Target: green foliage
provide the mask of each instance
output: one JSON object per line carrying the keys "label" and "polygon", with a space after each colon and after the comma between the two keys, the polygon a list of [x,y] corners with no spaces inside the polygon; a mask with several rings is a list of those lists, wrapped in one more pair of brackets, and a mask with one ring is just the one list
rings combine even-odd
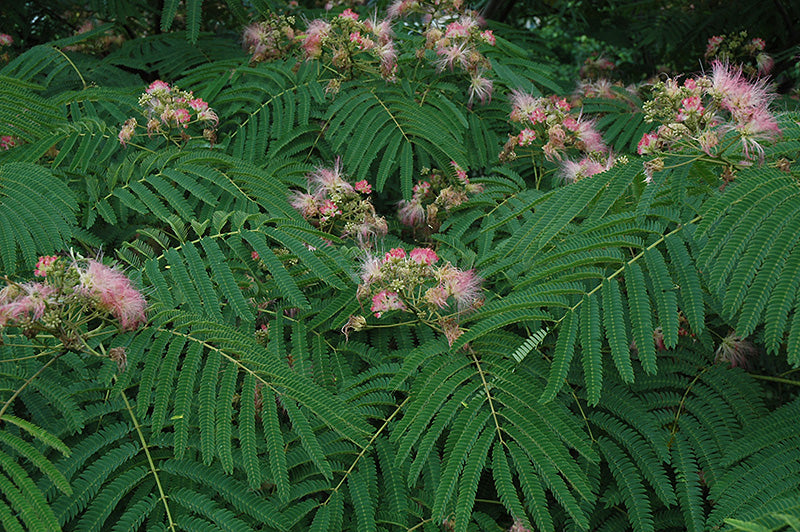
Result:
{"label": "green foliage", "polygon": [[[205,32],[219,5],[167,0],[146,22],[165,31],[131,39],[101,58],[64,47],[83,42],[78,36],[29,48],[0,69],[0,132],[19,141],[0,155],[0,265],[6,286],[0,294],[0,518],[4,530],[508,530],[512,525],[530,530],[784,530],[797,528],[800,517],[800,437],[796,369],[800,361],[800,275],[799,113],[786,109],[777,114],[782,137],[764,145],[764,163],[735,156],[686,152],[664,155],[658,172],[634,152],[643,132],[651,131],[638,96],[586,99],[583,106],[621,157],[604,172],[564,184],[559,165],[539,154],[499,164],[513,88],[539,95],[562,90],[558,64],[530,54],[500,28],[492,57],[494,101],[468,104],[469,80],[431,66],[421,50],[426,37],[397,22],[398,81],[389,83],[370,70],[343,72],[323,60],[251,62],[231,34]],[[6,304],[31,281],[38,257],[58,254],[65,262],[80,253],[117,262],[149,301],[146,326],[124,331],[93,316],[71,329],[66,322],[38,336]],[[399,246],[435,249],[438,259],[484,279],[472,308],[459,308],[452,323],[434,320],[428,307],[371,315],[363,263]],[[366,251],[352,239],[311,224],[288,201],[306,189],[308,174],[333,165],[336,158],[350,182],[366,180],[390,233]],[[141,112],[138,96],[158,77],[210,103],[220,122],[202,136],[167,139],[153,130],[119,143],[121,124]],[[455,180],[464,168],[474,188],[458,205],[440,204],[441,227],[406,228],[395,215],[398,202],[411,200],[432,168]],[[234,17],[270,13],[271,3],[229,1]],[[720,142],[738,143],[730,131]]]}

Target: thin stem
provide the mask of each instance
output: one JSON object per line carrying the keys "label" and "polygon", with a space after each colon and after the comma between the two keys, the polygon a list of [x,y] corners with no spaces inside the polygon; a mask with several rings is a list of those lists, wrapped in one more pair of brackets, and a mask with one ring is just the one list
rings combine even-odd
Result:
{"label": "thin stem", "polygon": [[152,472],[158,489],[160,497],[164,506],[170,529],[175,531],[175,527],[163,488],[158,475],[157,470],[151,455],[147,444],[137,419],[133,412],[130,404],[123,390],[121,394],[127,409],[132,419],[143,449],[146,455],[151,471]]}
{"label": "thin stem", "polygon": [[87,87],[86,81],[79,70],[71,59],[60,49],[54,46],[53,49],[63,56],[72,67],[78,75],[82,83],[84,91]]}
{"label": "thin stem", "polygon": [[800,386],[800,381],[796,381],[794,380],[777,377],[747,373],[752,377],[756,379],[764,380],[768,381],[775,382],[797,386]]}
{"label": "thin stem", "polygon": [[477,368],[482,381],[496,428],[500,443],[505,446],[496,410],[495,410],[490,390],[479,362],[474,352],[470,348],[470,354]]}
{"label": "thin stem", "polygon": [[682,397],[675,415],[670,433],[670,439],[667,445],[668,448],[671,448],[676,434],[678,430],[678,422],[689,393],[700,378],[705,373],[710,370],[713,366],[708,366],[696,375],[689,384]]}
{"label": "thin stem", "polygon": [[372,445],[377,438],[385,429],[393,418],[398,414],[408,401],[410,397],[407,397],[384,422],[372,436],[365,446],[361,450],[353,462],[344,474],[335,488],[331,492],[325,502],[321,506],[327,505],[332,495],[340,489],[344,482],[352,472],[360,459],[365,455],[367,451]]}

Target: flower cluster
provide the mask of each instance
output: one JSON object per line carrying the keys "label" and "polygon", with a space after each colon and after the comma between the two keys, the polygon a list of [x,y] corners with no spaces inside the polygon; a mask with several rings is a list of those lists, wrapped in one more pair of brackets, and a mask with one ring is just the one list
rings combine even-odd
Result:
{"label": "flower cluster", "polygon": [[21,283],[9,282],[0,292],[0,327],[19,327],[31,338],[44,331],[57,337],[67,346],[74,347],[81,333],[81,327],[93,319],[114,320],[122,330],[134,330],[146,322],[146,300],[124,273],[97,260],[78,257],[43,256],[39,259],[33,275],[43,280]]}
{"label": "flower cluster", "polygon": [[264,21],[253,23],[245,27],[243,35],[243,47],[251,56],[250,63],[255,63],[274,60],[286,56],[291,50],[295,40],[294,17],[272,14]]}
{"label": "flower cluster", "polygon": [[706,59],[728,63],[740,64],[743,71],[747,76],[764,76],[770,73],[774,65],[774,59],[765,52],[766,44],[764,40],[760,38],[749,39],[746,30],[735,34],[714,36],[708,39],[705,55]]}
{"label": "flower cluster", "polygon": [[733,145],[741,144],[742,154],[746,160],[758,159],[762,161],[764,155],[763,142],[774,141],[780,134],[779,127],[768,107],[774,97],[768,89],[765,81],[747,79],[740,68],[716,61],[712,66],[712,75],[686,79],[682,84],[673,78],[657,83],[653,89],[653,99],[644,104],[646,121],[661,123],[658,129],[643,136],[638,145],[638,153],[646,155],[682,151],[688,149],[699,149],[712,156],[721,156]]}
{"label": "flower cluster", "polygon": [[470,182],[466,171],[454,161],[450,161],[454,175],[440,170],[422,169],[423,178],[412,188],[413,194],[411,200],[401,200],[398,205],[398,216],[402,224],[424,232],[436,232],[450,210],[468,200],[470,195],[482,192],[484,187],[480,184]]}
{"label": "flower cluster", "polygon": [[[348,8],[330,21],[315,19],[310,22],[305,33],[300,35],[301,45],[306,59],[325,59],[329,58],[334,68],[346,76],[351,76],[354,70],[372,71],[377,61],[379,75],[388,81],[396,81],[397,55],[393,39],[393,32],[390,19],[379,20],[375,18],[360,20],[359,15]],[[335,83],[328,88],[335,87]]]}
{"label": "flower cluster", "polygon": [[757,348],[749,341],[734,332],[730,332],[727,336],[723,338],[715,353],[715,361],[728,364],[732,367],[741,367],[747,369],[750,365],[750,359],[755,356],[758,352]]}
{"label": "flower cluster", "polygon": [[2,135],[0,138],[0,150],[8,150],[14,147],[19,145],[22,141],[18,138],[10,135]]}
{"label": "flower cluster", "polygon": [[613,166],[614,158],[608,155],[608,150],[593,121],[574,114],[570,103],[564,98],[553,95],[549,97],[536,97],[518,90],[513,90],[510,97],[512,110],[508,119],[522,129],[517,135],[510,135],[499,157],[502,162],[517,159],[520,148],[535,155],[542,152],[547,160],[562,162],[562,175],[566,181],[571,182],[590,176]]}
{"label": "flower cluster", "polygon": [[[113,49],[120,47],[125,40],[124,35],[115,33],[111,29],[90,39],[85,40],[73,45],[64,46],[65,50],[78,52],[95,55],[102,54],[106,54]],[[74,34],[79,35],[92,31],[104,22],[88,19],[82,22]]]}
{"label": "flower cluster", "polygon": [[0,33],[0,62],[6,63],[10,60],[10,56],[8,52],[3,49],[9,47],[13,44],[13,37],[7,34]]}
{"label": "flower cluster", "polygon": [[580,69],[579,74],[582,79],[593,80],[606,79],[610,73],[616,69],[616,64],[601,55],[593,55],[585,59],[585,60]]}
{"label": "flower cluster", "polygon": [[[191,92],[183,91],[160,80],[153,82],[139,98],[139,104],[146,119],[146,130],[148,137],[156,133],[172,141],[188,141],[191,137],[186,132],[191,124],[200,124],[204,126],[202,136],[212,144],[216,141],[215,129],[219,121],[218,116],[203,99],[194,97]],[[136,119],[132,118],[124,123],[118,135],[119,142],[124,146],[135,136],[137,127],[140,127]]]}
{"label": "flower cluster", "polygon": [[[481,291],[482,279],[472,270],[462,270],[449,263],[437,265],[440,260],[434,250],[427,248],[415,248],[408,253],[399,247],[386,252],[383,257],[368,255],[362,267],[361,280],[357,293],[359,299],[371,301],[370,309],[377,319],[394,310],[415,314],[422,321],[438,328],[444,333],[451,345],[462,332],[458,325],[458,316],[478,308],[483,302]],[[364,318],[350,320],[350,329],[357,330],[365,326]]]}
{"label": "flower cluster", "polygon": [[369,197],[372,190],[371,186],[365,179],[352,184],[344,178],[341,168],[341,162],[338,158],[333,168],[319,167],[307,176],[308,183],[307,192],[295,191],[289,198],[290,203],[304,218],[323,231],[345,238],[355,238],[361,247],[370,247],[375,238],[386,236],[388,228],[385,218],[377,215]]}
{"label": "flower cluster", "polygon": [[390,19],[409,16],[413,14],[420,15],[425,28],[423,33],[426,38],[425,47],[417,52],[417,57],[422,58],[428,50],[435,52],[434,65],[439,72],[447,71],[452,72],[459,71],[464,73],[469,77],[468,104],[470,108],[477,99],[483,104],[490,102],[493,91],[493,80],[485,75],[491,68],[490,62],[481,51],[482,47],[495,45],[496,39],[491,30],[483,30],[484,21],[476,11],[465,11],[462,0],[396,0],[388,7],[388,15]]}

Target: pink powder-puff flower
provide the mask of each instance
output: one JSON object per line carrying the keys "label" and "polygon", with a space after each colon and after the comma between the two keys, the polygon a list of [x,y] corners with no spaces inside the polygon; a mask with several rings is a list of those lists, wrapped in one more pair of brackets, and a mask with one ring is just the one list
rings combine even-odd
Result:
{"label": "pink powder-puff flower", "polygon": [[259,261],[260,259],[260,258],[259,254],[255,251],[254,251],[252,252],[251,253],[251,257],[253,261]]}
{"label": "pink powder-puff flower", "polygon": [[705,53],[705,57],[710,57],[716,54],[717,51],[724,40],[724,36],[713,36],[708,39],[707,43],[707,47]]}
{"label": "pink powder-puff flower", "polygon": [[410,253],[411,260],[419,264],[431,265],[437,262],[439,259],[437,255],[434,250],[427,248],[414,248]]}
{"label": "pink powder-puff flower", "polygon": [[519,133],[518,138],[518,145],[522,147],[530,146],[536,138],[536,131],[526,128]]}
{"label": "pink powder-puff flower", "polygon": [[658,139],[658,135],[654,133],[645,133],[642,138],[637,145],[637,153],[641,155],[648,154],[652,153],[655,149],[655,144]]}
{"label": "pink powder-puff flower", "polygon": [[605,165],[591,158],[586,157],[578,161],[566,160],[562,165],[562,176],[567,183],[573,183],[604,171],[611,166]]}
{"label": "pink powder-puff flower", "polygon": [[171,91],[171,87],[166,82],[159,80],[155,80],[157,81],[152,82],[146,90],[146,94],[151,94],[155,93],[159,91],[168,93]]}
{"label": "pink powder-puff flower", "polygon": [[410,201],[402,200],[399,203],[398,218],[402,224],[411,227],[417,227],[423,225],[426,219],[426,211],[419,199],[412,198]]}
{"label": "pink powder-puff flower", "polygon": [[381,76],[386,80],[392,82],[396,81],[397,61],[397,54],[393,42],[388,42],[381,45],[375,51],[380,60],[380,66]]}
{"label": "pink powder-puff flower", "polygon": [[17,139],[15,137],[8,135],[0,136],[0,149],[4,150],[8,150],[18,145]]}
{"label": "pink powder-puff flower", "polygon": [[321,42],[323,38],[327,37],[331,27],[330,23],[321,19],[315,19],[309,23],[302,45],[307,58],[317,58],[321,53]]}
{"label": "pink powder-puff flower", "polygon": [[483,280],[472,270],[463,271],[448,264],[440,268],[437,273],[437,277],[441,284],[456,301],[458,311],[460,312],[476,305],[481,299],[481,287]]}
{"label": "pink powder-puff flower", "polygon": [[394,248],[385,254],[383,261],[385,263],[397,259],[405,259],[407,255],[404,249],[397,247],[399,248]]}
{"label": "pink powder-puff flower", "polygon": [[459,21],[450,23],[446,28],[445,33],[445,38],[449,38],[448,39],[461,37],[462,38],[467,38],[469,35],[469,26],[464,25]]}
{"label": "pink powder-puff flower", "polygon": [[769,55],[765,53],[759,53],[756,57],[756,63],[758,74],[762,76],[768,75],[772,70],[774,66],[774,59]]}
{"label": "pink powder-puff flower", "polygon": [[314,171],[307,175],[309,185],[309,189],[313,189],[316,196],[321,197],[331,193],[344,193],[353,192],[353,186],[342,178],[341,159],[337,157],[333,168],[317,167]]}
{"label": "pink powder-puff flower", "polygon": [[757,348],[750,342],[733,332],[730,332],[721,342],[715,353],[715,357],[716,361],[730,364],[731,367],[737,367],[748,368],[750,364],[749,359],[758,354]]}
{"label": "pink powder-puff flower", "polygon": [[40,256],[36,265],[34,273],[35,276],[46,277],[48,273],[51,269],[50,266],[58,260],[58,256]]}
{"label": "pink powder-puff flower", "polygon": [[125,122],[120,131],[118,135],[118,139],[123,148],[127,143],[134,136],[137,123],[135,118],[130,118]]}
{"label": "pink powder-puff flower", "polygon": [[453,159],[450,163],[453,167],[456,173],[456,177],[461,181],[468,184],[468,176],[466,170],[460,167]]}
{"label": "pink powder-puff flower", "polygon": [[219,121],[218,115],[210,108],[205,109],[200,111],[196,114],[199,121],[200,120],[213,123],[214,126],[218,125]]}
{"label": "pink powder-puff flower", "polygon": [[180,108],[182,109],[175,109],[173,113],[173,117],[177,125],[187,129],[188,124],[191,120],[191,116],[190,112],[186,109]]}
{"label": "pink powder-puff flower", "polygon": [[438,285],[437,286],[430,288],[425,292],[424,299],[429,305],[442,309],[447,306],[447,300],[450,294],[444,286]]}
{"label": "pink powder-puff flower", "polygon": [[86,269],[80,273],[80,293],[89,298],[100,311],[110,314],[119,321],[120,327],[124,330],[134,330],[146,321],[145,311],[146,307],[146,301],[142,294],[134,288],[130,280],[123,272],[105,265],[98,261],[90,259]]}
{"label": "pink powder-puff flower", "polygon": [[324,221],[334,216],[342,214],[342,212],[331,199],[325,199],[319,208],[319,212],[321,216],[321,220]]}
{"label": "pink powder-puff flower", "polygon": [[204,101],[204,100],[200,98],[195,98],[197,99],[192,99],[188,101],[189,107],[199,113],[208,109],[209,107],[208,103]]}
{"label": "pink powder-puff flower", "polygon": [[[35,282],[29,282],[17,286],[13,297],[7,296],[0,298],[0,302],[4,300],[9,301],[0,305],[0,326],[11,324],[19,324],[30,321],[41,319],[50,303],[54,303],[51,299],[55,292],[55,288],[46,284]],[[8,287],[2,291],[9,293]]]}
{"label": "pink powder-puff flower", "polygon": [[407,309],[405,305],[397,292],[386,290],[382,290],[373,297],[372,302],[371,309],[375,314],[375,318],[380,318],[384,312],[394,310],[405,310]]}
{"label": "pink powder-puff flower", "polygon": [[481,31],[480,36],[483,41],[491,46],[495,46],[496,42],[496,39],[492,31],[493,30],[486,30],[482,32]]}
{"label": "pink powder-puff flower", "polygon": [[600,133],[595,129],[593,121],[581,121],[580,126],[576,134],[582,145],[580,148],[584,151],[588,153],[596,152],[601,153],[607,153],[607,148]]}
{"label": "pink powder-puff flower", "polygon": [[468,49],[465,43],[441,47],[437,49],[437,54],[439,58],[434,64],[438,72],[440,72],[446,69],[453,71],[456,65],[462,68],[466,68],[468,61],[467,53]]}
{"label": "pink powder-puff flower", "polygon": [[354,21],[358,20],[359,16],[358,14],[352,11],[352,9],[348,8],[347,7],[338,17],[350,19]]}
{"label": "pink powder-puff flower", "polygon": [[364,285],[369,285],[374,282],[381,280],[382,276],[381,266],[383,262],[379,257],[375,257],[371,255],[367,255],[366,259],[362,265],[360,277]]}
{"label": "pink powder-puff flower", "polygon": [[7,34],[0,34],[0,46],[9,46],[13,43],[13,37]]}
{"label": "pink powder-puff flower", "polygon": [[481,104],[484,105],[492,100],[491,99],[493,88],[493,82],[491,79],[484,77],[479,73],[471,76],[468,92],[469,96],[468,102],[468,106],[471,107],[475,99],[480,100]]}
{"label": "pink powder-puff flower", "polygon": [[362,180],[355,183],[354,186],[355,190],[361,193],[366,194],[370,194],[372,191],[371,185],[365,180]]}
{"label": "pink powder-puff flower", "polygon": [[512,109],[510,116],[510,119],[515,122],[520,122],[529,118],[534,111],[539,110],[539,99],[529,94],[517,89],[513,89],[509,97]]}

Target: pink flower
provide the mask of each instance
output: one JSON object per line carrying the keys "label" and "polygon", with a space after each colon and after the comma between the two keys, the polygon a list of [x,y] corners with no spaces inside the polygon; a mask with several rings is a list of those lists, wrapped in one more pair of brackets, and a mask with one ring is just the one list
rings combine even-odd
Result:
{"label": "pink flower", "polygon": [[373,297],[372,302],[371,309],[375,314],[376,318],[380,318],[384,312],[394,310],[406,310],[406,306],[400,298],[397,292],[386,290],[382,290]]}
{"label": "pink flower", "polygon": [[255,251],[254,250],[251,254],[251,256],[252,260],[257,261],[261,258],[260,257],[259,254]]}
{"label": "pink flower", "polygon": [[198,112],[197,115],[198,120],[200,120],[208,122],[212,122],[215,128],[219,121],[218,115],[210,108],[206,108]]}
{"label": "pink flower", "polygon": [[146,307],[146,301],[140,292],[134,288],[131,282],[125,274],[118,270],[104,265],[98,261],[90,259],[86,270],[80,273],[80,292],[91,299],[98,310],[108,313],[118,320],[123,330],[134,330],[146,321],[145,311]]}
{"label": "pink flower", "polygon": [[126,121],[122,127],[118,135],[118,139],[120,143],[123,147],[126,146],[127,142],[134,136],[137,123],[135,118],[131,118]]}
{"label": "pink flower", "polygon": [[342,214],[342,212],[331,199],[327,199],[323,201],[323,204],[319,207],[319,211],[321,215],[321,220],[325,221],[327,219],[337,215]]}
{"label": "pink flower", "polygon": [[493,82],[491,79],[484,77],[480,74],[476,74],[471,77],[470,84],[468,91],[469,97],[468,106],[471,107],[475,98],[479,99],[482,105],[490,102],[493,90]]}
{"label": "pink flower", "polygon": [[200,98],[189,100],[188,104],[192,109],[199,113],[208,109],[209,107],[208,103],[204,101],[204,100]]}
{"label": "pink flower", "polygon": [[171,87],[166,82],[159,80],[152,82],[146,91],[147,94],[152,94],[158,91],[163,91],[168,93],[171,91]]}
{"label": "pink flower", "polygon": [[0,46],[10,46],[13,42],[13,37],[7,34],[0,34]]}
{"label": "pink flower", "polygon": [[440,285],[428,289],[425,293],[424,298],[427,303],[441,309],[446,307],[449,294],[446,288]]}
{"label": "pink flower", "polygon": [[402,224],[411,227],[416,227],[420,226],[425,222],[426,216],[426,212],[420,201],[416,197],[409,201],[401,200],[398,205],[399,206],[398,217]]}
{"label": "pink flower", "polygon": [[187,128],[189,123],[191,119],[191,116],[188,110],[184,109],[174,109],[173,116],[175,121],[178,126],[182,125],[183,128]]}
{"label": "pink flower", "polygon": [[321,44],[322,38],[327,37],[330,30],[330,23],[321,19],[315,19],[309,23],[302,46],[307,58],[317,58],[321,53]]}
{"label": "pink flower", "polygon": [[404,249],[397,247],[399,248],[394,248],[389,251],[385,255],[383,262],[385,263],[390,261],[394,259],[406,259],[406,253]]}
{"label": "pink flower", "polygon": [[367,285],[380,280],[382,276],[381,268],[382,262],[380,258],[368,255],[361,269],[361,279],[364,284]]}
{"label": "pink flower", "polygon": [[358,20],[359,16],[358,14],[354,12],[349,8],[346,8],[339,16],[339,17],[346,18],[348,18],[355,21]]}
{"label": "pink flower", "polygon": [[364,194],[370,194],[372,191],[371,185],[365,180],[362,180],[355,183],[354,186],[355,190]]}
{"label": "pink flower", "polygon": [[36,282],[31,282],[18,285],[19,289],[13,297],[9,297],[9,287],[0,291],[3,296],[0,301],[9,301],[0,305],[0,326],[4,326],[10,323],[24,324],[29,321],[41,319],[48,305],[54,302],[50,299],[56,289],[49,285]]}
{"label": "pink flower", "polygon": [[562,166],[563,179],[568,183],[573,183],[579,180],[584,179],[608,169],[613,164],[613,160],[609,159],[609,164],[605,165],[591,158],[587,157],[579,161],[566,160]]}
{"label": "pink flower", "polygon": [[437,48],[437,54],[441,57],[434,63],[438,71],[442,71],[446,69],[453,71],[455,66],[466,68],[468,63],[467,52],[467,47],[465,43]]}
{"label": "pink flower", "polygon": [[437,255],[434,250],[427,248],[414,248],[410,253],[410,258],[415,262],[419,264],[424,264],[431,265],[437,262],[439,259]]}
{"label": "pink flower", "polygon": [[580,148],[584,151],[588,153],[596,152],[601,153],[607,152],[607,148],[600,133],[595,129],[593,121],[581,121],[579,129],[576,133],[582,145]]}
{"label": "pink flower", "polygon": [[469,27],[464,25],[459,21],[453,22],[448,25],[445,32],[445,38],[449,38],[460,37],[467,38],[469,35]]}
{"label": "pink flower", "polygon": [[441,285],[447,290],[448,294],[453,296],[456,302],[458,311],[463,311],[478,304],[481,299],[481,287],[483,280],[472,270],[463,271],[449,265],[445,265],[437,274],[440,280]]}
{"label": "pink flower", "polygon": [[330,193],[346,193],[354,191],[352,185],[342,178],[341,159],[337,158],[333,168],[317,167],[314,171],[307,175],[309,186],[317,197],[321,197]]}
{"label": "pink flower", "polygon": [[531,145],[536,138],[536,134],[535,131],[528,128],[525,128],[519,133],[518,138],[518,146],[527,146]]}
{"label": "pink flower", "polygon": [[488,30],[481,32],[480,36],[481,36],[482,40],[493,47],[496,43],[496,39],[494,35],[493,34],[492,30]]}
{"label": "pink flower", "polygon": [[456,163],[453,159],[450,164],[454,169],[456,173],[456,177],[461,181],[465,183],[469,182],[467,172]]}
{"label": "pink flower", "polygon": [[0,136],[0,149],[4,150],[8,150],[18,145],[18,141],[15,137],[8,135]]}
{"label": "pink flower", "polygon": [[641,155],[646,154],[652,153],[655,148],[655,144],[658,138],[658,135],[654,133],[645,133],[642,138],[637,145],[637,153]]}
{"label": "pink flower", "polygon": [[35,276],[46,277],[50,266],[58,259],[58,256],[40,256],[35,268],[34,274]]}
{"label": "pink flower", "polygon": [[730,332],[721,342],[715,353],[715,358],[717,362],[726,362],[732,367],[738,367],[749,368],[749,359],[758,354],[757,348],[750,342],[733,332]]}

